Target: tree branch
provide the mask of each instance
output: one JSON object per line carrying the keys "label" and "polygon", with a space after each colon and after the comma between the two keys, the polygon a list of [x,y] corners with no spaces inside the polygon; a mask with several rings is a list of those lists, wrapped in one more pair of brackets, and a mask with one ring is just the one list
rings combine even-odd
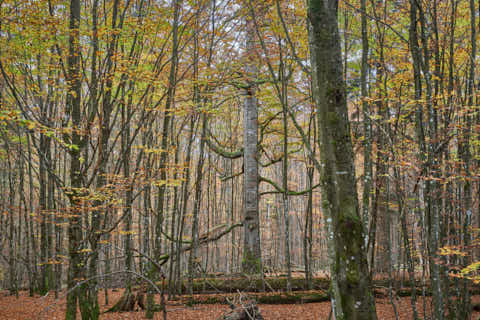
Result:
{"label": "tree branch", "polygon": [[[243,148],[237,151],[230,152],[223,149],[219,146],[213,143],[212,140],[207,137],[206,136],[205,141],[210,150],[225,158],[234,159],[236,159],[242,157],[244,152],[243,153]],[[209,136],[213,136],[208,128],[207,127],[208,134]]]}
{"label": "tree branch", "polygon": [[[278,193],[285,193],[285,190],[283,189],[279,186],[273,181],[267,178],[263,177],[259,177],[259,181],[261,182],[265,182],[273,186],[277,191],[269,191],[261,193],[261,195],[267,194]],[[309,189],[300,191],[295,191],[287,190],[287,194],[289,195],[296,196],[305,194],[311,191],[320,186],[320,184],[317,184]]]}

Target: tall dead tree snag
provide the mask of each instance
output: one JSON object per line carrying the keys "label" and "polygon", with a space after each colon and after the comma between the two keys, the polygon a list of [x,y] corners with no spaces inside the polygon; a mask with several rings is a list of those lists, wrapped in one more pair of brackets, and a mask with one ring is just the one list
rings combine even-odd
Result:
{"label": "tall dead tree snag", "polygon": [[250,274],[260,273],[261,269],[261,257],[259,215],[258,206],[258,184],[259,180],[258,171],[257,151],[258,135],[258,108],[257,104],[255,79],[257,75],[255,40],[255,26],[252,18],[247,17],[246,28],[246,46],[247,60],[245,68],[245,72],[247,79],[247,88],[245,89],[244,112],[244,214],[243,218],[244,222],[244,248],[242,266],[243,272]]}

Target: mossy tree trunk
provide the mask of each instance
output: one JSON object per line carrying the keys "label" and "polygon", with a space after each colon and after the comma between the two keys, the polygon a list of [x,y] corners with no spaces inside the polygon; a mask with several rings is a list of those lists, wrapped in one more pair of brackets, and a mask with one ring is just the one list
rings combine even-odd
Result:
{"label": "mossy tree trunk", "polygon": [[318,141],[320,156],[320,174],[322,193],[322,209],[327,218],[327,226],[331,275],[332,307],[336,320],[377,319],[368,267],[364,239],[364,226],[359,212],[354,169],[353,154],[347,110],[346,92],[343,74],[342,59],[337,20],[338,0],[309,0],[308,16],[310,23],[310,45],[313,82],[313,96],[317,107]]}

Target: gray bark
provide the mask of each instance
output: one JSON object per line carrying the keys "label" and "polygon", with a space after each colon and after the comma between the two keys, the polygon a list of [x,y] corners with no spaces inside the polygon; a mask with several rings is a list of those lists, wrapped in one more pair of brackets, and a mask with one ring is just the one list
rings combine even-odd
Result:
{"label": "gray bark", "polygon": [[257,69],[255,63],[255,51],[254,22],[248,19],[246,33],[246,50],[248,54],[245,70],[249,83],[248,87],[245,91],[244,110],[244,213],[243,217],[244,225],[244,243],[242,267],[243,272],[250,274],[257,274],[261,272],[261,257],[260,236],[258,204],[258,163],[257,159],[258,127],[258,120],[257,99],[255,95],[256,91],[254,80],[257,74]]}

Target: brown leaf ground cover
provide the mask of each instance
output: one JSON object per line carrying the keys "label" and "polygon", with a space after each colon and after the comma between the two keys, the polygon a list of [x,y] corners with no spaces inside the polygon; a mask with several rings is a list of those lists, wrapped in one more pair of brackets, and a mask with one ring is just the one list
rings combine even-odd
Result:
{"label": "brown leaf ground cover", "polygon": [[[21,291],[18,299],[14,296],[9,296],[7,292],[0,292],[0,320],[25,320],[64,319],[65,305],[65,297],[55,300],[52,293],[45,297],[29,297],[27,292]],[[328,319],[330,308],[330,302],[320,303],[272,305],[260,304],[259,309],[266,320],[277,320],[306,319],[317,320]],[[169,320],[215,320],[227,310],[229,306],[222,304],[200,304],[189,307],[183,304],[179,301],[169,301],[167,305],[167,316]],[[378,318],[384,320],[395,319],[392,305],[387,298],[377,299],[377,308]],[[101,316],[101,320],[138,319],[145,319],[143,312],[129,312],[127,313],[108,313]],[[397,310],[402,320],[412,319],[410,303],[410,297],[405,297],[396,301]],[[103,291],[100,295],[101,310],[105,310],[120,298],[122,291],[109,291],[110,304],[105,307]],[[418,309],[421,314],[423,308],[423,301],[421,296],[418,303]],[[475,312],[472,319],[478,320],[480,316],[480,312]],[[474,303],[480,303],[480,296],[473,296]],[[154,319],[162,319],[159,312]],[[430,301],[426,302],[427,309]]]}

